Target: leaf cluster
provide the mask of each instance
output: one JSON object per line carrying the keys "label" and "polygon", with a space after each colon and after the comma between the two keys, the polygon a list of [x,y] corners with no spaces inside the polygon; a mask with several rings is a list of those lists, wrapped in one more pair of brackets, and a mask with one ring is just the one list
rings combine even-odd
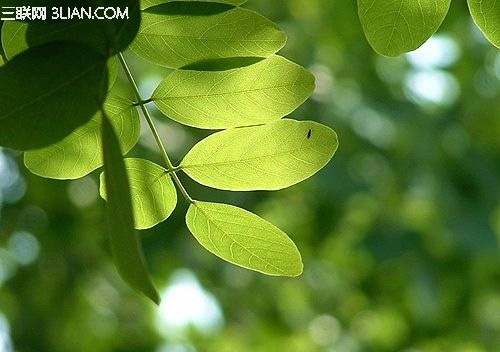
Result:
{"label": "leaf cluster", "polygon": [[[300,121],[284,118],[304,102],[314,90],[314,77],[306,69],[276,54],[286,44],[286,34],[274,23],[255,12],[239,7],[245,1],[142,1],[109,1],[108,6],[127,5],[132,16],[128,20],[104,25],[93,20],[78,20],[38,22],[6,22],[2,29],[2,46],[8,62],[0,69],[0,99],[5,102],[0,117],[3,127],[0,133],[0,145],[23,151],[26,168],[39,176],[58,179],[74,179],[82,177],[102,167],[100,194],[105,199],[110,244],[118,271],[125,281],[157,303],[159,298],[145,265],[137,229],[150,228],[167,219],[176,208],[178,191],[190,203],[186,216],[187,227],[202,246],[219,257],[234,264],[270,275],[296,276],[302,272],[301,256],[293,241],[282,231],[262,218],[236,206],[192,199],[176,174],[182,171],[198,183],[214,188],[233,191],[276,190],[288,187],[308,178],[326,165],[338,148],[337,135],[330,128],[313,121]],[[216,131],[188,151],[178,166],[172,164],[146,107],[151,102],[168,118],[187,126]],[[133,76],[121,52],[128,47],[144,60],[173,70],[146,99],[140,95]],[[143,114],[157,143],[165,165],[139,158],[123,158],[138,142],[141,128],[139,108]],[[118,67],[122,67],[136,96],[136,102],[122,97],[113,89]]]}

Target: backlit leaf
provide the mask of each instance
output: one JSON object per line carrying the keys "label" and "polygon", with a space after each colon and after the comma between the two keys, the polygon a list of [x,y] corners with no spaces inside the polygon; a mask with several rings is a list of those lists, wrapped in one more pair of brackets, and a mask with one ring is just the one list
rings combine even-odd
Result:
{"label": "backlit leaf", "polygon": [[[125,166],[129,179],[131,191],[131,197],[136,229],[144,229],[152,227],[164,220],[172,213],[175,208],[177,201],[177,196],[175,187],[170,176],[164,168],[154,163],[143,159],[129,158],[125,160]],[[101,181],[100,194],[106,200],[105,173],[101,173]]]}
{"label": "backlit leaf", "polygon": [[261,124],[277,120],[290,113],[305,101],[314,90],[314,76],[301,66],[295,64],[280,56],[273,56],[252,65],[224,71],[202,71],[176,70],[165,79],[157,88],[153,94],[153,100],[160,111],[174,120],[187,125],[202,128],[214,129]]}
{"label": "backlit leaf", "polygon": [[284,276],[297,276],[301,274],[303,269],[300,253],[291,239],[282,231],[270,223],[256,215],[243,209],[231,205],[196,201],[190,205],[186,217],[186,223],[190,231],[204,248],[228,262],[269,275]]}
{"label": "backlit leaf", "polygon": [[275,24],[255,12],[241,8],[222,4],[203,2],[172,2],[146,9],[142,13],[142,22],[137,36],[130,48],[141,57],[153,63],[167,67],[178,68],[202,61],[235,57],[267,57],[275,53],[285,44],[286,36]]}
{"label": "backlit leaf", "polygon": [[[246,2],[248,0],[183,0],[183,2],[212,2],[226,4],[236,6],[240,5]],[[141,8],[145,9],[146,8],[150,7],[169,2],[177,1],[179,0],[141,0]]]}
{"label": "backlit leaf", "polygon": [[54,42],[31,48],[16,56],[0,69],[0,100],[2,104],[0,111],[0,145],[14,149],[25,150],[40,148],[58,142],[82,125],[89,121],[98,110],[105,97],[107,84],[107,74],[106,59],[91,49],[75,42]]}
{"label": "backlit leaf", "polygon": [[490,42],[497,47],[500,48],[500,1],[494,0],[468,0],[468,3],[471,14],[475,22]]}
{"label": "backlit leaf", "polygon": [[138,235],[134,228],[134,220],[131,201],[129,183],[118,139],[109,120],[103,115],[102,128],[102,137],[104,168],[106,175],[106,188],[107,192],[106,211],[109,238],[116,267],[122,278],[134,288],[141,292],[154,302],[159,304],[160,298],[152,282],[146,267]]}
{"label": "backlit leaf", "polygon": [[[26,152],[24,156],[24,163],[30,171],[40,176],[58,179],[74,179],[82,177],[103,165],[102,156],[102,147],[100,141],[100,134],[102,123],[102,114],[98,111],[89,122],[78,128],[72,133],[61,141],[47,147]],[[140,122],[137,110],[129,100],[116,96],[109,95],[104,105],[104,108],[110,121],[118,134],[122,150],[126,153],[137,143],[140,133]]]}
{"label": "backlit leaf", "polygon": [[447,13],[451,0],[423,0],[415,1],[397,0],[393,1],[381,0],[358,0],[358,12],[362,26],[369,43],[378,53],[388,56],[397,56],[417,48],[425,42],[439,28]]}
{"label": "backlit leaf", "polygon": [[297,121],[289,119],[283,119],[269,124],[257,126],[230,129],[215,133],[204,139],[194,146],[181,162],[180,167],[186,174],[196,181],[204,185],[220,189],[238,191],[261,190],[276,190],[290,186],[310,177],[328,163],[337,149],[338,143],[336,134],[332,129],[312,121]]}

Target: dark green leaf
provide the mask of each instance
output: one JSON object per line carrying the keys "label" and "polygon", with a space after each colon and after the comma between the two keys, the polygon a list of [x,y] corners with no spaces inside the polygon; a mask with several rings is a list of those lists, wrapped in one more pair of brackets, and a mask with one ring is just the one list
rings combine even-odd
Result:
{"label": "dark green leaf", "polygon": [[[10,59],[31,47],[40,45],[51,42],[58,38],[63,39],[65,37],[72,38],[69,34],[67,30],[62,30],[60,23],[56,26],[41,25],[38,23],[30,23],[30,29],[33,32],[31,41],[28,44],[27,37],[28,23],[19,21],[7,21],[2,28],[2,44],[5,52],[5,56]],[[110,89],[113,85],[116,79],[118,72],[118,61],[116,57],[113,57],[108,60],[108,69],[109,73],[108,80],[108,88]],[[100,38],[98,33],[89,32],[88,35],[84,35],[83,39],[86,38],[90,40],[95,37]],[[57,29],[63,31],[52,34],[46,33],[51,28],[53,30]],[[104,50],[103,46],[97,46],[98,49]],[[69,33],[75,28],[69,27]],[[82,40],[82,43],[92,44],[83,40]]]}
{"label": "dark green leaf", "polygon": [[58,142],[78,127],[86,123],[98,110],[106,95],[107,75],[106,58],[84,45],[74,42],[54,42],[31,48],[15,57],[0,69],[0,99],[2,106],[0,113],[0,145],[14,149],[25,150],[39,148]]}
{"label": "dark green leaf", "polygon": [[106,211],[110,243],[117,269],[123,279],[154,302],[159,304],[160,298],[152,282],[146,267],[138,235],[134,229],[134,222],[129,183],[119,143],[111,123],[105,115],[103,115],[102,130],[102,137],[104,168],[106,175],[106,188],[107,192]]}
{"label": "dark green leaf", "polygon": [[[26,22],[14,21],[8,21],[2,32],[3,44],[9,58],[29,47],[60,40],[78,41],[91,47],[105,56],[112,56],[127,48],[137,33],[140,23],[140,13],[138,0],[106,0],[104,4],[115,9],[110,15],[115,14],[125,18],[113,19],[90,19],[82,15],[82,19],[72,18],[61,20],[52,20],[53,12],[51,8],[47,7],[47,20]],[[103,10],[97,10],[99,6],[90,6],[90,15],[103,17]],[[61,7],[63,16],[67,16],[68,5]],[[75,7],[82,10],[81,3]],[[119,15],[117,8],[121,11]],[[89,5],[83,8],[88,9]]]}

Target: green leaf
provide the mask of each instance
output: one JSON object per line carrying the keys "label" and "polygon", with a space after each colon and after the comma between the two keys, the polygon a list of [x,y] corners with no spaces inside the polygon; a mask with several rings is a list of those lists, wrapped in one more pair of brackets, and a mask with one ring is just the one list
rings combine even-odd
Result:
{"label": "green leaf", "polygon": [[[19,21],[7,21],[2,28],[2,41],[5,54],[8,59],[11,59],[15,56],[25,51],[31,47],[41,45],[53,41],[50,37],[46,35],[44,31],[39,31],[38,35],[34,37],[33,42],[28,45],[27,37],[28,23]],[[116,80],[118,73],[118,59],[115,57],[111,57],[108,61],[108,90],[110,90]],[[31,26],[36,29],[41,27],[42,29],[49,26],[45,26],[35,23],[31,23]],[[96,35],[90,35],[87,37],[91,38]]]}
{"label": "green leaf", "polygon": [[[147,160],[141,159],[129,158],[125,160],[125,166],[129,178],[131,190],[132,207],[134,212],[135,226],[136,229],[146,229],[152,227],[168,218],[175,208],[177,201],[177,196],[175,187],[170,176],[164,168]],[[106,199],[105,173],[101,173],[101,182],[100,193],[103,198]]]}
{"label": "green leaf", "polygon": [[105,115],[103,115],[102,128],[102,137],[104,168],[106,175],[106,188],[107,192],[106,211],[109,237],[112,251],[117,269],[122,278],[134,288],[141,292],[154,302],[159,304],[160,298],[152,282],[146,267],[138,235],[134,229],[134,220],[131,201],[129,183],[118,140],[111,123]]}
{"label": "green leaf", "polygon": [[31,48],[16,56],[0,69],[0,99],[2,106],[0,113],[0,145],[13,149],[26,150],[44,147],[59,141],[89,120],[98,110],[106,95],[107,75],[106,59],[86,46],[73,42],[57,42]]}
{"label": "green leaf", "polygon": [[283,47],[286,41],[286,34],[278,26],[255,12],[237,7],[220,4],[204,2],[173,2],[149,8],[143,11],[141,27],[135,41],[131,44],[131,49],[139,56],[153,63],[167,67],[178,68],[202,61],[235,57],[267,57],[273,54]]}
{"label": "green leaf", "polygon": [[284,276],[297,276],[301,274],[303,269],[300,253],[291,239],[283,232],[275,226],[254,214],[245,210],[231,205],[196,201],[190,205],[186,217],[186,223],[190,231],[202,246],[217,256],[231,263],[269,275]]}
{"label": "green leaf", "polygon": [[380,0],[358,0],[358,12],[363,29],[370,45],[380,54],[388,56],[397,56],[417,48],[425,42],[439,27],[447,14],[451,0],[424,0],[414,1],[398,0],[394,1]]}
{"label": "green leaf", "polygon": [[[7,59],[11,59],[15,56],[25,51],[31,47],[40,45],[51,42],[41,33],[40,40],[31,45],[29,45],[26,38],[26,34],[28,26],[28,23],[19,21],[7,21],[2,28],[2,38],[5,55]],[[108,61],[107,68],[108,66],[108,89],[109,91],[114,84],[118,74],[118,59],[115,57],[111,57]]]}
{"label": "green leaf", "polygon": [[0,113],[0,145],[14,149],[24,150],[40,148],[58,142],[89,120],[98,110],[106,95],[107,75],[106,58],[82,44],[71,42],[57,42],[31,48],[15,57],[0,69],[0,99],[2,106]]}
{"label": "green leaf", "polygon": [[187,125],[202,128],[215,129],[262,124],[274,121],[292,112],[308,98],[314,89],[314,76],[301,66],[295,64],[280,56],[273,56],[252,65],[224,71],[202,71],[176,70],[160,83],[152,97],[155,104],[161,112],[174,120]]}
{"label": "green leaf", "polygon": [[[183,2],[211,2],[225,4],[236,6],[240,5],[246,2],[248,0],[183,0]],[[179,1],[177,0],[142,0],[141,3],[141,8],[143,9],[162,4],[169,2]]]}
{"label": "green leaf", "polygon": [[[29,170],[39,176],[57,179],[74,179],[82,177],[103,165],[102,156],[102,149],[100,141],[100,134],[102,123],[102,114],[98,111],[89,122],[78,128],[72,133],[61,141],[57,143],[44,148],[25,152],[24,163]],[[115,130],[119,132],[119,138],[122,150],[126,153],[137,143],[140,133],[140,122],[137,110],[129,100],[117,96],[109,95],[104,105],[104,109]]]}
{"label": "green leaf", "polygon": [[284,119],[265,125],[230,129],[215,133],[202,140],[191,149],[181,162],[180,167],[186,174],[196,181],[207,186],[225,190],[241,191],[258,190],[275,190],[288,187],[310,177],[328,163],[338,147],[337,136],[333,130],[321,124],[311,121],[297,121],[289,119]]}
{"label": "green leaf", "polygon": [[[81,42],[91,47],[105,56],[112,56],[127,48],[137,33],[140,23],[140,12],[138,0],[107,0],[104,5],[115,9],[119,8],[123,16],[128,14],[128,18],[100,19],[88,19],[87,14],[83,15],[80,10],[84,9],[88,10],[88,6],[82,6],[81,1],[75,0],[72,7],[70,3],[63,7],[59,7],[62,11],[61,15],[68,17],[67,8],[79,8],[82,19],[76,17],[62,20],[52,20],[54,13],[51,6],[44,5],[47,9],[47,19],[43,21],[32,21],[28,22],[14,21],[7,21],[2,31],[3,43],[8,59],[27,48],[60,40]],[[104,17],[104,10],[97,10],[98,6],[92,6],[90,15]],[[113,13],[119,17],[117,10]]]}
{"label": "green leaf", "polygon": [[496,0],[468,0],[468,5],[473,19],[476,24],[481,30],[489,41],[498,48],[500,48],[500,2]]}

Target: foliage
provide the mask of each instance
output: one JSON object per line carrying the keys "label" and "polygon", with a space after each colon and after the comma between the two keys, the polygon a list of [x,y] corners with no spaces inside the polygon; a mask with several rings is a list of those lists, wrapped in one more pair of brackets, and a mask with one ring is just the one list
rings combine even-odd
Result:
{"label": "foliage", "polygon": [[[314,91],[314,77],[307,70],[275,54],[286,43],[286,35],[277,25],[254,12],[229,4],[210,2],[164,2],[143,3],[140,24],[132,18],[109,37],[109,26],[101,27],[107,41],[92,40],[95,28],[88,20],[69,24],[59,22],[47,24],[6,23],[1,36],[6,56],[10,59],[0,73],[4,88],[0,93],[8,103],[0,116],[5,128],[0,136],[0,143],[7,147],[25,151],[25,164],[33,172],[44,177],[71,179],[82,177],[104,164],[105,174],[101,179],[101,194],[106,198],[110,241],[118,270],[128,283],[158,303],[158,295],[148,277],[138,238],[133,229],[149,228],[168,218],[175,208],[177,200],[175,184],[191,206],[186,216],[188,227],[203,246],[232,263],[272,275],[296,276],[302,272],[302,261],[294,245],[274,248],[272,244],[290,241],[283,232],[273,227],[265,232],[271,236],[266,242],[256,230],[272,226],[258,217],[242,216],[243,210],[213,203],[193,201],[175,173],[182,171],[201,184],[225,190],[272,190],[285,188],[312,176],[330,160],[338,146],[336,134],[327,127],[317,123],[280,119],[295,110]],[[135,90],[137,105],[113,93],[113,84],[107,84],[113,55],[123,48],[122,37],[133,39],[129,46],[139,56],[155,64],[177,69],[162,81],[149,99],[142,99],[124,57],[119,53],[120,62]],[[152,100],[165,115],[185,125],[208,129],[225,129],[204,139],[190,150],[178,167],[172,165],[145,105]],[[140,106],[156,139],[166,167],[141,159],[117,160],[117,154],[127,153],[138,140],[138,124],[133,105]],[[235,256],[233,246],[248,254]],[[214,226],[201,226],[199,217]],[[102,144],[97,138],[102,129]],[[224,221],[232,221],[226,230]],[[111,98],[105,99],[107,89]],[[110,121],[119,128],[115,131]]]}
{"label": "foliage", "polygon": [[[496,351],[499,342],[499,235],[500,123],[498,50],[490,45],[472,23],[465,2],[453,2],[437,33],[422,49],[394,59],[376,55],[365,41],[356,16],[356,2],[323,0],[251,1],[244,4],[276,21],[290,36],[280,54],[306,66],[316,77],[317,87],[311,99],[288,117],[298,119],[304,116],[336,128],[342,143],[333,163],[305,182],[277,192],[220,192],[198,186],[180,171],[181,181],[197,198],[240,205],[255,212],[293,236],[305,264],[303,274],[292,279],[268,277],[214,260],[210,253],[194,249],[195,242],[183,223],[187,202],[180,202],[168,220],[140,233],[150,270],[166,304],[153,310],[124,287],[111,268],[103,241],[101,203],[92,197],[98,187],[98,172],[66,183],[37,178],[15,165],[21,154],[4,149],[0,155],[2,207],[0,226],[0,310],[8,317],[15,348],[20,351],[270,351],[286,349],[292,351]],[[177,270],[182,267],[194,269],[198,284],[216,299],[224,317],[207,330],[202,324],[206,315],[190,321],[180,329],[169,320],[158,320],[165,312],[177,318],[193,311],[197,304],[188,293],[189,304],[170,307],[170,297],[180,285]],[[210,132],[181,127],[149,106],[159,132],[173,160],[182,160],[186,151]],[[170,71],[140,62],[132,53],[124,53],[146,98]],[[145,134],[126,157],[146,159],[162,164],[152,138]],[[25,256],[37,241],[41,251],[32,263]],[[119,78],[113,89],[125,98],[129,92]],[[419,89],[422,77],[433,78],[425,90]]]}

